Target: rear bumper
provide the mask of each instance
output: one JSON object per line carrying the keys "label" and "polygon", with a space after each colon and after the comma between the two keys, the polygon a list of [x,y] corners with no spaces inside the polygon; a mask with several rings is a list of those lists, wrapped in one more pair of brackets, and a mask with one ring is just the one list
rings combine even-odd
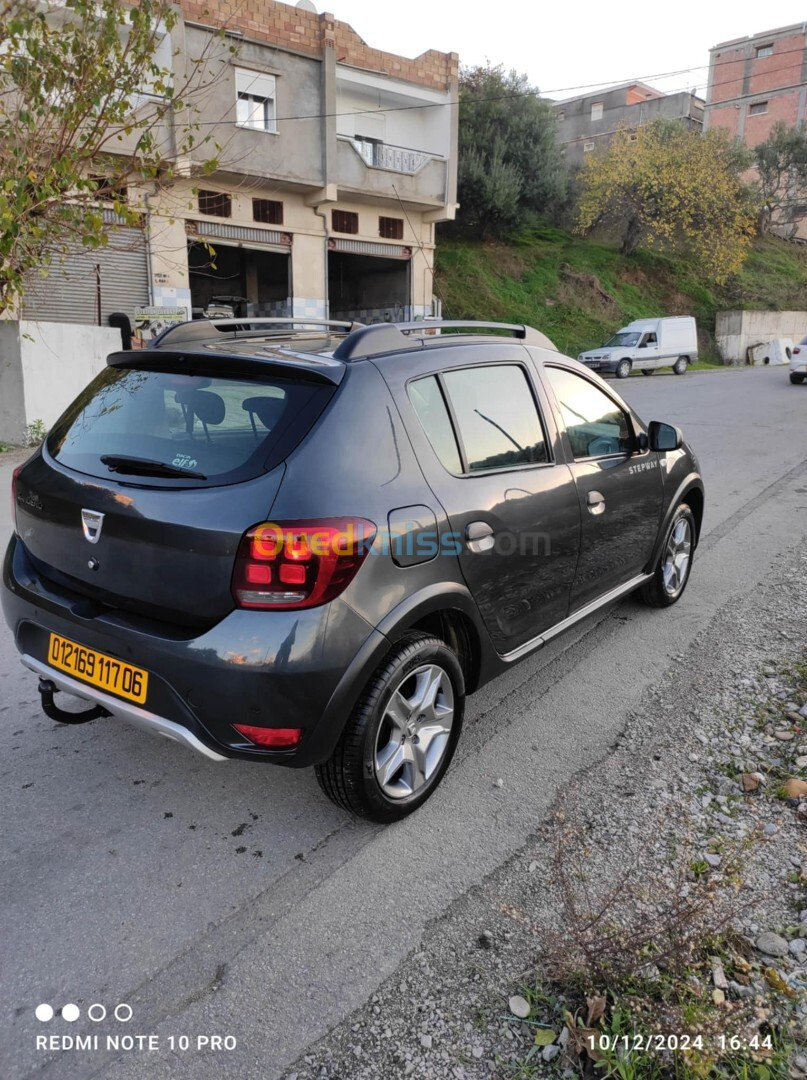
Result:
{"label": "rear bumper", "polygon": [[[11,538],[3,568],[2,606],[24,664],[62,689],[105,707],[114,717],[193,748],[213,760],[236,758],[301,767],[318,763],[330,756],[351,710],[370,674],[390,643],[340,598],[322,607],[295,612],[266,612],[234,610],[212,628],[200,632],[160,623],[119,610],[101,607],[37,575],[18,537]],[[142,707],[121,699],[47,664],[49,636],[52,632],[149,671],[149,695]],[[267,751],[251,744],[231,726],[237,722],[258,726],[303,728],[300,746],[290,751]]]}

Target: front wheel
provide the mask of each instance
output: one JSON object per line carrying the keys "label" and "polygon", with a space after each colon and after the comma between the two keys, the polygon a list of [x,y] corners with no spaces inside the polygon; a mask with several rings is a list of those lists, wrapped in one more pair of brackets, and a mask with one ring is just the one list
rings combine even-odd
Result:
{"label": "front wheel", "polygon": [[799,373],[790,373],[789,377],[792,384],[801,384],[804,380],[805,376]]}
{"label": "front wheel", "polygon": [[632,369],[632,365],[631,361],[627,359],[622,359],[617,365],[615,372],[616,378],[621,379],[628,377],[630,374]]}
{"label": "front wheel", "polygon": [[687,372],[688,366],[688,357],[682,356],[677,359],[672,369],[675,375],[683,375]]}
{"label": "front wheel", "polygon": [[410,633],[394,646],[370,680],[349,719],[331,759],[316,768],[317,779],[326,795],[336,804],[358,816],[384,823],[396,821],[411,813],[426,801],[440,782],[452,758],[462,726],[465,693],[463,673],[455,653],[439,638],[420,633]]}
{"label": "front wheel", "polygon": [[661,554],[654,569],[652,578],[645,583],[639,591],[640,599],[649,606],[660,607],[670,606],[679,600],[685,589],[689,579],[696,533],[693,513],[687,504],[681,503],[676,510],[667,532]]}

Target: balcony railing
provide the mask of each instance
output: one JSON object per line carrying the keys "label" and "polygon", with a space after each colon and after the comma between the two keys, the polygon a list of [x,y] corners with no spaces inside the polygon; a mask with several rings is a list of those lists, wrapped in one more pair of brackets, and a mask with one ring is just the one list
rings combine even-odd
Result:
{"label": "balcony railing", "polygon": [[430,153],[392,145],[373,140],[367,140],[356,138],[347,139],[367,165],[371,167],[408,174],[415,174],[436,156]]}

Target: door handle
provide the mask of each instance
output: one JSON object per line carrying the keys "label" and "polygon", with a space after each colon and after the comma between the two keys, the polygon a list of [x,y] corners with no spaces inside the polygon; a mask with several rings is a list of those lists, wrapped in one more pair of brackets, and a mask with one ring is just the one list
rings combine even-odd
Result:
{"label": "door handle", "polygon": [[599,515],[603,513],[605,509],[605,499],[601,492],[593,490],[587,493],[587,505],[589,512],[593,515]]}
{"label": "door handle", "polygon": [[492,527],[488,523],[481,521],[476,521],[468,524],[465,531],[467,549],[474,553],[479,553],[487,551],[494,547],[495,541]]}

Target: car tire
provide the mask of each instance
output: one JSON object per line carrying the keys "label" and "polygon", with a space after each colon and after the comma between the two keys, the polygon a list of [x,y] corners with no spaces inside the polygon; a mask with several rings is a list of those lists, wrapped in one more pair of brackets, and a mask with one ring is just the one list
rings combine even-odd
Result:
{"label": "car tire", "polygon": [[801,384],[804,380],[805,376],[803,374],[795,373],[790,373],[789,377],[791,384]]}
{"label": "car tire", "polygon": [[627,359],[622,359],[617,365],[615,371],[616,378],[620,379],[627,378],[630,374],[632,369],[632,365],[631,361]]}
{"label": "car tire", "polygon": [[[323,792],[337,805],[362,818],[384,823],[400,820],[421,806],[437,787],[452,758],[461,731],[465,699],[464,677],[457,656],[442,640],[430,635],[412,632],[395,644],[369,681],[352,712],[331,758],[314,769]],[[429,741],[426,745],[418,732],[429,732]]]}
{"label": "car tire", "polygon": [[675,375],[683,375],[687,372],[689,363],[688,358],[684,356],[680,356],[676,361],[672,369]]}
{"label": "car tire", "polygon": [[667,529],[661,553],[653,570],[653,576],[639,589],[639,597],[647,605],[661,608],[670,606],[679,600],[686,588],[692,568],[692,557],[696,536],[695,520],[691,508],[685,503],[681,503],[677,508]]}
{"label": "car tire", "polygon": [[653,375],[655,370],[656,369],[642,369],[642,375],[647,376]]}

